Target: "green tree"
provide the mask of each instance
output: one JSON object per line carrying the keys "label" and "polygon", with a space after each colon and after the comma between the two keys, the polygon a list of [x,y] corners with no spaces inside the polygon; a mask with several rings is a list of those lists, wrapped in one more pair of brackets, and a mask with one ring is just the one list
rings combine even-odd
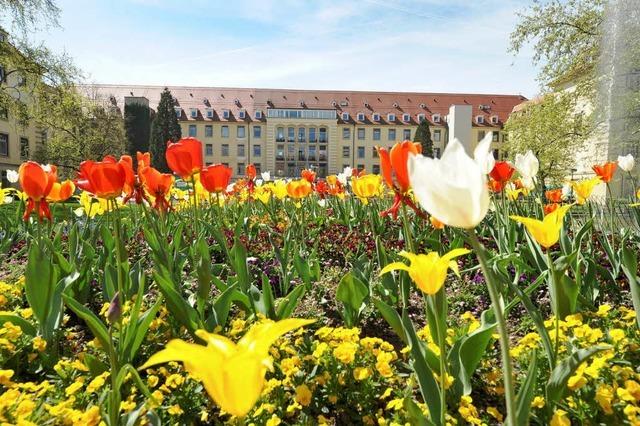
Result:
{"label": "green tree", "polygon": [[420,142],[422,149],[422,154],[428,157],[433,158],[433,143],[432,139],[428,120],[422,119],[417,128],[414,138],[414,142]]}
{"label": "green tree", "polygon": [[574,166],[576,156],[590,132],[591,127],[581,114],[575,114],[575,98],[569,94],[560,93],[546,95],[528,102],[520,107],[519,111],[512,113],[504,127],[510,137],[503,148],[513,155],[531,150],[540,161],[539,176],[543,184],[548,180],[560,182]]}
{"label": "green tree", "polygon": [[181,138],[181,129],[174,108],[173,96],[169,90],[165,88],[162,93],[151,128],[150,152],[151,152],[152,163],[155,168],[163,172],[169,171],[166,161],[165,154],[168,140],[174,142]]}
{"label": "green tree", "polygon": [[124,111],[124,115],[127,144],[127,151],[134,159],[137,151],[146,152],[149,150],[150,124],[150,108],[146,105],[135,103],[125,104]]}

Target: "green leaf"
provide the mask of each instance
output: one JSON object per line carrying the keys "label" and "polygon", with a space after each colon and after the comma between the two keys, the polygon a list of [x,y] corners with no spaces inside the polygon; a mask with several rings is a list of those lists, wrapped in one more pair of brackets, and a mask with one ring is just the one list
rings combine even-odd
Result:
{"label": "green leaf", "polygon": [[156,282],[166,300],[168,309],[181,325],[185,326],[193,336],[198,328],[198,315],[195,309],[175,290],[173,282],[161,274],[157,270],[153,274],[155,282]]}
{"label": "green leaf", "polygon": [[237,276],[237,281],[241,290],[245,292],[249,290],[250,286],[250,275],[247,262],[247,253],[246,249],[239,239],[236,239],[230,253],[233,261],[232,265]]}
{"label": "green leaf", "polygon": [[521,386],[516,397],[516,417],[518,426],[525,426],[529,424],[529,417],[531,405],[535,391],[537,379],[537,352],[534,350],[532,354],[532,358],[529,363],[529,368],[524,382]]}
{"label": "green leaf", "polygon": [[301,296],[305,293],[306,289],[303,285],[298,285],[285,297],[279,300],[278,305],[276,311],[276,315],[278,319],[284,319],[290,317],[295,309]]}
{"label": "green leaf", "polygon": [[0,313],[0,326],[4,325],[6,322],[10,322],[14,325],[19,326],[22,332],[30,336],[36,336],[37,332],[36,328],[30,323],[23,318],[19,316],[14,314],[4,313]]}
{"label": "green leaf", "polygon": [[547,402],[550,408],[555,406],[564,396],[567,390],[567,383],[569,379],[575,372],[580,364],[599,352],[610,349],[611,345],[600,345],[583,349],[579,349],[563,360],[553,369],[546,387]]}
{"label": "green leaf", "polygon": [[428,420],[413,399],[409,397],[405,397],[403,403],[403,407],[406,411],[407,415],[411,425],[426,426],[433,425],[433,423]]}
{"label": "green leaf", "polygon": [[87,366],[92,377],[96,377],[104,372],[109,370],[109,366],[90,353],[85,353],[83,359],[84,364]]}
{"label": "green leaf", "polygon": [[336,299],[343,303],[346,309],[347,313],[345,320],[348,326],[350,327],[354,325],[360,313],[365,307],[364,301],[369,295],[369,287],[353,274],[353,272],[349,272],[343,276],[338,285],[336,293]]}
{"label": "green leaf", "polygon": [[625,245],[622,249],[622,269],[629,282],[630,289],[632,297],[632,301],[636,315],[638,327],[640,327],[640,279],[638,276],[638,267],[637,252]]}
{"label": "green leaf", "polygon": [[50,300],[53,293],[55,285],[58,281],[58,273],[49,256],[36,244],[32,244],[29,250],[25,275],[25,294],[30,307],[32,308],[34,316],[41,326],[46,322],[48,313],[50,308]]}
{"label": "green leaf", "polygon": [[404,329],[402,324],[402,320],[400,316],[396,310],[382,301],[374,298],[373,301],[374,304],[382,316],[407,346],[409,343],[405,334]]}
{"label": "green leaf", "polygon": [[66,305],[80,318],[86,323],[95,338],[97,338],[105,351],[112,347],[112,343],[107,328],[93,312],[79,303],[71,297],[63,293],[62,296]]}
{"label": "green leaf", "polygon": [[239,292],[234,285],[228,287],[224,292],[217,297],[213,304],[212,319],[208,320],[207,323],[211,329],[207,330],[213,333],[213,329],[217,326],[225,327],[233,298]]}

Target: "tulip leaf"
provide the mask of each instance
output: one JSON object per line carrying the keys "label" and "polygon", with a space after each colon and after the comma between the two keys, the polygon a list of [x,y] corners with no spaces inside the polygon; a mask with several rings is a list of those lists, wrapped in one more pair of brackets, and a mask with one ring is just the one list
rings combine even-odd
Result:
{"label": "tulip leaf", "polygon": [[162,274],[155,270],[153,274],[155,280],[167,303],[167,306],[170,311],[176,318],[181,325],[185,326],[190,333],[194,334],[199,327],[198,317],[195,309],[190,305],[184,299],[175,289],[173,283]]}
{"label": "tulip leaf", "polygon": [[403,407],[406,411],[409,420],[411,425],[426,426],[433,425],[433,423],[427,419],[422,411],[413,399],[409,397],[406,397],[403,402]]}
{"label": "tulip leaf", "polygon": [[338,285],[336,292],[336,299],[343,303],[344,308],[342,312],[345,322],[348,327],[352,327],[357,323],[357,319],[365,306],[364,301],[369,295],[369,287],[363,282],[351,271],[343,276]]}
{"label": "tulip leaf", "polygon": [[567,383],[569,379],[576,371],[580,364],[599,352],[610,349],[611,345],[599,345],[583,349],[579,349],[560,362],[552,371],[546,387],[547,401],[550,407],[554,407],[564,396],[567,390]]}
{"label": "tulip leaf", "polygon": [[4,325],[5,323],[9,322],[17,326],[21,329],[24,334],[31,336],[36,336],[37,332],[36,328],[30,323],[23,318],[17,315],[8,313],[0,313],[0,327]]}
{"label": "tulip leaf", "polygon": [[292,291],[287,294],[287,296],[278,301],[278,305],[276,311],[276,315],[278,319],[284,319],[290,317],[295,309],[301,296],[303,295],[306,289],[301,285],[297,285]]}
{"label": "tulip leaf", "polygon": [[216,326],[224,327],[227,321],[231,305],[234,295],[238,292],[234,285],[231,285],[221,294],[217,297],[213,303],[213,310],[209,319],[207,319],[208,331],[212,332]]}
{"label": "tulip leaf", "polygon": [[63,293],[62,296],[66,305],[81,319],[85,322],[95,338],[97,338],[103,348],[107,350],[113,346],[107,329],[100,319],[89,309],[79,303],[69,295]]}
{"label": "tulip leaf", "polygon": [[638,327],[640,327],[640,279],[637,274],[638,268],[637,252],[626,246],[623,246],[622,251],[622,269],[629,282],[630,289],[632,297],[632,302],[635,310]]}
{"label": "tulip leaf", "polygon": [[532,399],[533,399],[536,387],[537,377],[537,352],[534,350],[532,354],[532,358],[529,363],[529,367],[527,373],[524,383],[522,384],[516,397],[516,411],[517,425],[525,426],[529,424],[529,417]]}
{"label": "tulip leaf", "polygon": [[[373,298],[373,302],[374,304],[382,316],[407,346],[409,343],[405,334],[404,329],[402,324],[402,320],[400,316],[395,309],[385,303],[381,300]],[[390,275],[389,273],[384,275]]]}

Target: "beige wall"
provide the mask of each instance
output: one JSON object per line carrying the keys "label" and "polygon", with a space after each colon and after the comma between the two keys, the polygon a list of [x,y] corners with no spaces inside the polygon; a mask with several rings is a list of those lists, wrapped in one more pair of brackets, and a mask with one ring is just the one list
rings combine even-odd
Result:
{"label": "beige wall", "polygon": [[[7,119],[0,117],[0,171],[4,187],[7,183],[5,179],[7,170],[17,170],[22,162],[29,159],[33,156],[38,144],[42,142],[42,133],[34,126],[30,125],[24,126],[20,125],[17,121],[9,117]],[[5,155],[4,140],[8,139],[8,155]],[[21,144],[21,140],[25,140],[24,151]]]}

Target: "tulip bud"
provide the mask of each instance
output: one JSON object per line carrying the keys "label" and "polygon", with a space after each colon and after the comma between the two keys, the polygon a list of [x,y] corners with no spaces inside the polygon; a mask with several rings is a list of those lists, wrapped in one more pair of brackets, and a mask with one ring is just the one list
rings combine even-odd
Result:
{"label": "tulip bud", "polygon": [[623,170],[627,172],[629,172],[634,168],[635,164],[634,158],[632,154],[628,154],[625,156],[619,156],[617,162],[618,160],[618,166]]}
{"label": "tulip bud", "polygon": [[112,324],[120,320],[122,312],[122,307],[120,301],[120,295],[117,291],[110,303],[109,307],[107,311],[107,321]]}

